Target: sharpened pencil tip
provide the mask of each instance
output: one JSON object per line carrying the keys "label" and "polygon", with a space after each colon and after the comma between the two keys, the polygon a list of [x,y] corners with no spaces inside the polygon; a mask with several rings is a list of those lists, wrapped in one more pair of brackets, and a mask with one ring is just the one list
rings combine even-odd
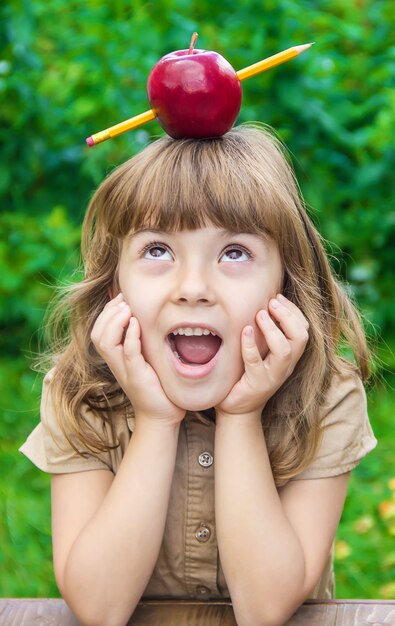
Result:
{"label": "sharpened pencil tip", "polygon": [[315,42],[311,42],[313,43],[301,44],[303,45],[294,46],[294,49],[298,55],[309,49]]}

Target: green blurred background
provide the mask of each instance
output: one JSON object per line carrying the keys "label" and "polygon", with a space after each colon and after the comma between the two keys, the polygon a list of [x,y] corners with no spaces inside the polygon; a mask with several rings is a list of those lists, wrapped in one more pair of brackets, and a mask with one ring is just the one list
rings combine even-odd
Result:
{"label": "green blurred background", "polygon": [[395,182],[394,128],[395,124],[395,15],[393,0],[273,0],[257,1],[203,0],[146,0],[11,0],[2,4],[0,19],[0,192],[1,196],[0,233],[0,321],[1,327],[0,388],[0,562],[1,596],[57,596],[51,561],[49,480],[16,451],[37,421],[41,378],[30,370],[31,359],[38,349],[38,329],[55,284],[67,280],[79,259],[78,248],[81,219],[88,199],[103,176],[162,132],[156,121],[92,149],[85,147],[85,137],[149,108],[144,87],[151,67],[165,53],[188,46],[192,31],[199,31],[198,47],[220,51],[237,70],[292,45],[316,41],[316,45],[299,58],[243,83],[243,103],[239,121],[260,120],[274,126],[292,153],[300,184],[314,219],[326,239],[335,270],[344,278],[359,304],[376,350],[376,381],[368,390],[371,420],[380,445],[353,473],[349,494],[336,542],[337,597],[395,598],[395,484],[393,420],[393,386],[395,334],[394,278]]}

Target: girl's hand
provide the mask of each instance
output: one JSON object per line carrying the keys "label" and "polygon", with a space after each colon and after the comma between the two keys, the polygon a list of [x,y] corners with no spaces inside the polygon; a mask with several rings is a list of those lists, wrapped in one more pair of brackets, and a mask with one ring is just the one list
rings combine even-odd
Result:
{"label": "girl's hand", "polygon": [[137,319],[133,316],[130,308],[123,298],[121,293],[115,298],[107,303],[102,312],[98,317],[91,332],[91,339],[97,351],[109,366],[116,379],[132,403],[137,419],[147,418],[154,420],[160,419],[163,424],[175,425],[185,417],[185,411],[174,405],[165,394],[155,371],[145,360],[142,354],[140,336],[140,327]]}
{"label": "girl's hand", "polygon": [[262,410],[269,399],[292,373],[306,346],[308,339],[308,322],[299,309],[284,296],[280,295],[269,302],[269,308],[270,316],[266,310],[259,311],[256,317],[257,324],[265,339],[268,347],[268,352],[263,360],[261,356],[254,338],[254,332],[252,326],[246,326],[242,333],[242,354],[245,370],[244,374],[231,390],[226,398],[216,408],[217,414],[243,415],[250,414],[260,418]]}

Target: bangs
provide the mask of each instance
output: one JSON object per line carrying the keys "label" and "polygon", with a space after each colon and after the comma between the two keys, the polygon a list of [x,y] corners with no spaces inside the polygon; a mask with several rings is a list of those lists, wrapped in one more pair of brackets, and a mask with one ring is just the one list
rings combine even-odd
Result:
{"label": "bangs", "polygon": [[165,138],[156,141],[115,171],[108,179],[102,207],[107,228],[112,235],[121,239],[132,232],[147,228],[167,231],[194,230],[210,224],[230,231],[266,235],[276,239],[279,235],[286,207],[294,213],[297,209],[290,196],[289,184],[281,184],[285,172],[287,180],[295,187],[292,177],[274,138],[262,131],[258,133],[247,127],[238,128],[219,138],[204,140],[176,140]]}

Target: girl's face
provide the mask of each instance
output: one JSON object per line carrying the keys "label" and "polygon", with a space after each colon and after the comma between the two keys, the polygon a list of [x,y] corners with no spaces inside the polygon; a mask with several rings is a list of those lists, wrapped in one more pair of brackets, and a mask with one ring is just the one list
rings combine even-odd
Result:
{"label": "girl's face", "polygon": [[202,410],[215,406],[223,400],[244,372],[241,350],[241,332],[246,325],[253,325],[256,342],[263,357],[267,351],[267,346],[255,322],[257,311],[268,306],[268,301],[282,289],[282,266],[278,248],[274,242],[252,234],[234,233],[210,225],[206,228],[169,233],[153,230],[142,230],[124,239],[119,266],[119,282],[121,291],[141,326],[142,351],[146,360],[154,369],[168,398],[179,407],[188,410]]}

